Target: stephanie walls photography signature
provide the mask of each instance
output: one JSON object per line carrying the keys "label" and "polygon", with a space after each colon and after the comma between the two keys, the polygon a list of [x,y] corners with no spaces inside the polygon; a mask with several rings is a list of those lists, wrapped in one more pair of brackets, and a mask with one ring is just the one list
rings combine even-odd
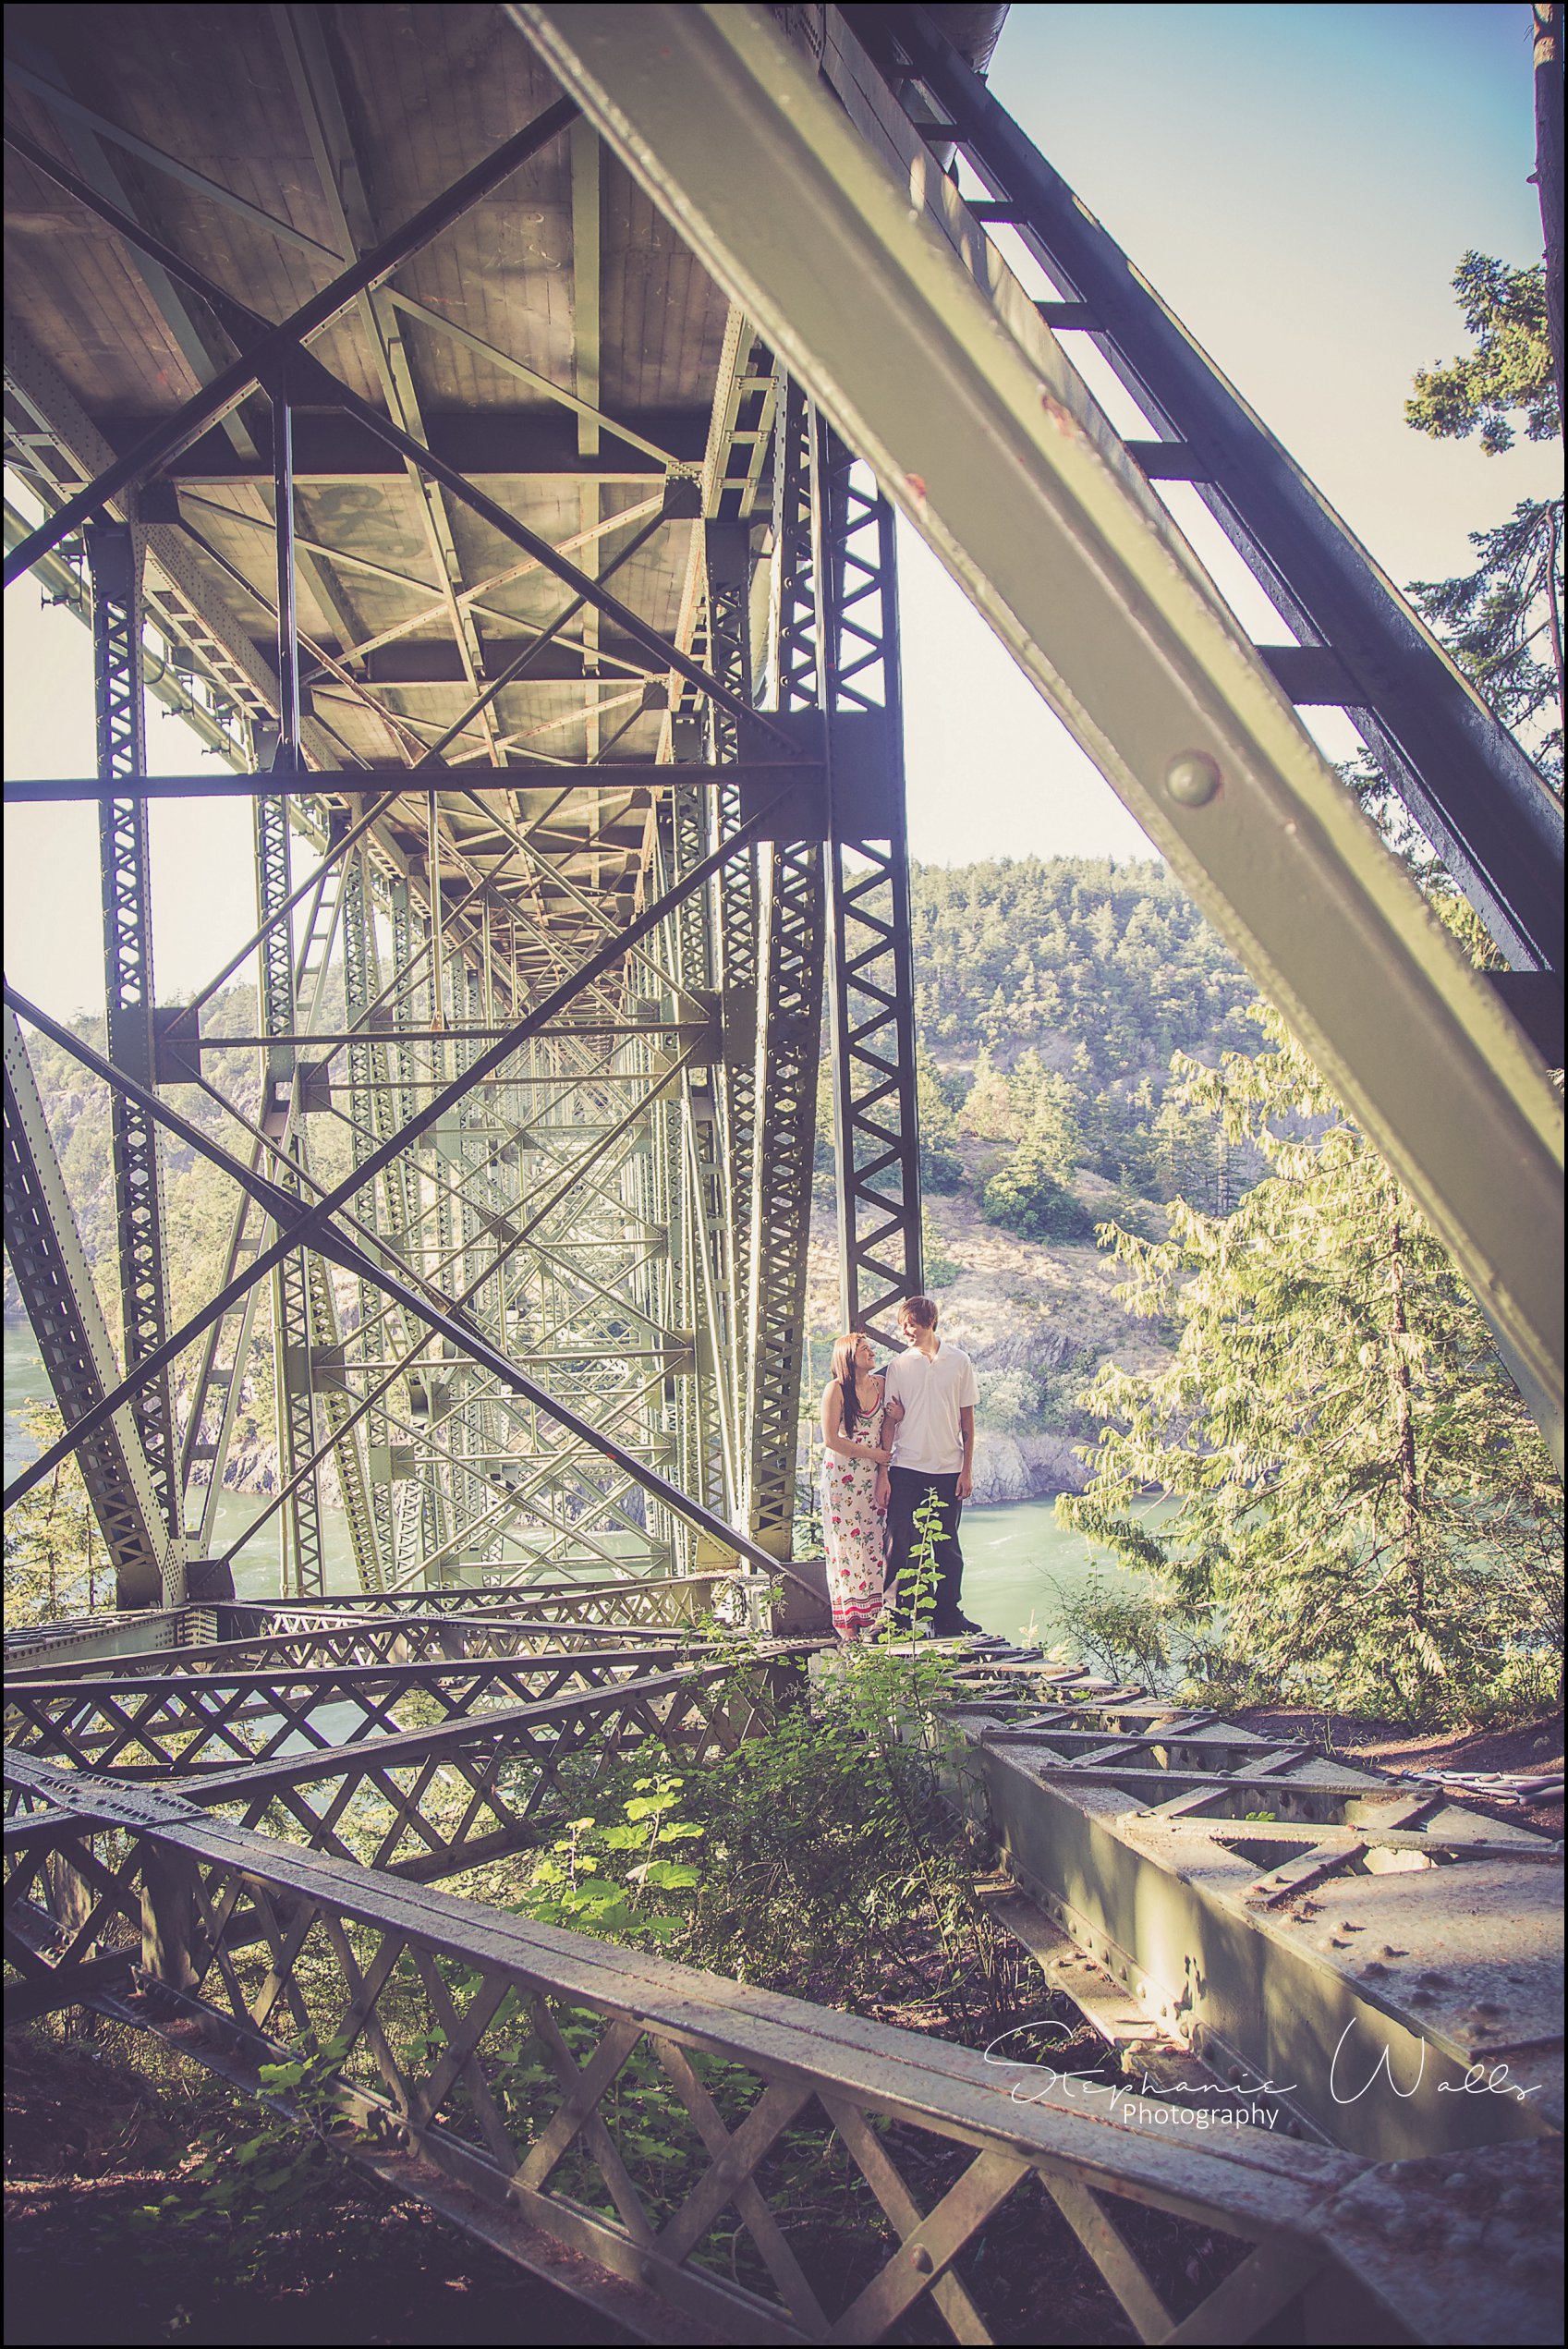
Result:
{"label": "stephanie walls photography signature", "polygon": [[[1418,2093],[1425,2076],[1428,2043],[1424,2039],[1417,2041],[1418,2051],[1406,2087],[1396,2078],[1389,2046],[1384,2044],[1358,2087],[1348,2085],[1365,2066],[1365,2057],[1347,2046],[1357,2026],[1353,2018],[1341,2035],[1331,2063],[1329,2087],[1334,2101],[1342,2105],[1355,2103],[1369,2091],[1380,2075],[1396,2097],[1405,2100]],[[1522,2102],[1541,2091],[1542,2083],[1525,2087],[1513,2079],[1510,2067],[1504,2061],[1491,2064],[1484,2062],[1470,2064],[1462,2082],[1439,2081],[1437,2094],[1487,2094],[1511,2096]]]}
{"label": "stephanie walls photography signature", "polygon": [[[1007,2041],[1027,2037],[1059,2048],[1076,2036],[1070,2026],[1053,2019],[1015,2026],[993,2039],[983,2051],[986,2063],[1020,2075],[1008,2087],[1014,2103],[1038,2103],[1060,2090],[1068,2100],[1092,2110],[1103,2103],[1105,2117],[1149,2120],[1201,2132],[1212,2127],[1278,2126],[1279,2111],[1263,2099],[1295,2094],[1297,2083],[1277,2084],[1267,2078],[1251,2086],[1158,2083],[1144,2070],[1140,2083],[1104,2081],[1093,2068],[1069,2068],[1000,2052]],[[1384,2042],[1368,2066],[1366,2051],[1352,2043],[1358,2026],[1353,2018],[1336,2042],[1330,2063],[1329,2092],[1336,2105],[1355,2105],[1381,2080],[1403,2101],[1417,2095],[1425,2079],[1428,2044],[1423,2039],[1403,2081],[1396,2074],[1390,2047]],[[1541,2083],[1525,2086],[1513,2080],[1507,2063],[1471,2064],[1461,2081],[1438,2081],[1438,2094],[1505,2095],[1522,2101],[1540,2092]],[[1227,2098],[1219,2111],[1176,2102],[1175,2099]]]}

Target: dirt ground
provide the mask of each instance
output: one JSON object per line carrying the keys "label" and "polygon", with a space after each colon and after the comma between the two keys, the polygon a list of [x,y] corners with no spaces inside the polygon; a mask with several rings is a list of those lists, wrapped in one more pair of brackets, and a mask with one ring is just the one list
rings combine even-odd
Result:
{"label": "dirt ground", "polygon": [[345,2344],[565,2344],[616,2343],[631,2337],[413,2203],[399,2202],[337,2165],[326,2170],[305,2219],[281,2226],[259,2276],[230,2280],[195,2236],[171,2249],[168,2221],[155,2245],[134,2229],[133,2213],[171,2195],[185,2210],[196,2209],[191,2136],[215,2108],[203,2080],[182,2125],[178,2090],[161,2095],[109,2045],[50,2042],[23,2028],[6,2033],[5,2340],[10,2349],[91,2343],[106,2348],[174,2342],[262,2344],[330,2341]]}

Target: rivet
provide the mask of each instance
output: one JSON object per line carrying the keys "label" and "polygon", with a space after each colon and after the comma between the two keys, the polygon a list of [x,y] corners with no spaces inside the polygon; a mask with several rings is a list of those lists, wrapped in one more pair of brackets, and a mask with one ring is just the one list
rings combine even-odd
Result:
{"label": "rivet", "polygon": [[650,2260],[645,2259],[639,2263],[638,2272],[641,2282],[647,2285],[653,2285],[658,2282],[660,2271],[656,2264]]}
{"label": "rivet", "polygon": [[923,2245],[918,2245],[911,2247],[910,2254],[911,2264],[918,2272],[924,2274],[931,2272],[933,2266],[932,2253]]}
{"label": "rivet", "polygon": [[1220,791],[1222,781],[1220,769],[1213,759],[1202,752],[1192,751],[1181,754],[1173,761],[1166,771],[1165,786],[1169,796],[1180,805],[1196,808],[1208,804]]}

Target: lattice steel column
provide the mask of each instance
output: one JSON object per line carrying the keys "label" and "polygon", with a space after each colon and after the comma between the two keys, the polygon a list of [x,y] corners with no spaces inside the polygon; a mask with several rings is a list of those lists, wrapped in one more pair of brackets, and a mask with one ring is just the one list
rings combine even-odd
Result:
{"label": "lattice steel column", "polygon": [[[313,1349],[310,1284],[304,1255],[298,1251],[284,1259],[272,1279],[274,1378],[280,1479],[288,1483],[315,1452],[316,1435],[311,1383]],[[261,1033],[284,1038],[296,1032],[296,1004],[289,916],[279,914],[290,893],[290,863],[286,800],[268,795],[255,803],[259,919],[269,926],[261,948]],[[319,1483],[313,1468],[302,1477],[285,1505],[282,1586],[286,1595],[321,1595],[324,1590]],[[261,1129],[280,1146],[289,1138],[288,1095],[297,1056],[292,1043],[278,1042],[263,1049]],[[298,1178],[280,1171],[280,1186],[298,1198]],[[303,1147],[303,1128],[291,1138],[297,1154]]]}
{"label": "lattice steel column", "polygon": [[[99,801],[108,1057],[145,1087],[154,1083],[152,911],[146,803],[137,798],[106,797]],[[93,634],[98,774],[105,785],[136,778],[145,770],[140,606],[142,547],[138,534],[122,523],[101,523],[84,531],[93,592]],[[155,1351],[168,1333],[160,1155],[155,1126],[147,1114],[116,1093],[111,1108],[124,1347],[128,1371]],[[131,1407],[163,1516],[176,1537],[182,1527],[169,1381],[166,1371],[144,1382]]]}
{"label": "lattice steel column", "polygon": [[[313,1321],[309,1271],[302,1252],[284,1258],[272,1280],[274,1384],[280,1479],[291,1488],[283,1513],[282,1589],[306,1597],[325,1592],[319,1486],[315,1466],[316,1424],[312,1394]],[[298,1053],[288,1039],[297,1032],[298,1003],[294,964],[287,800],[269,794],[256,801],[255,835],[259,919],[262,932],[259,953],[261,1033],[280,1041],[262,1049],[261,1126],[280,1146],[290,1139],[290,1099]],[[295,600],[292,420],[286,379],[280,372],[267,383],[273,420],[279,730],[273,764],[290,774],[300,765],[300,691]],[[281,1187],[298,1197],[298,1178],[281,1173]],[[304,1148],[303,1120],[292,1138],[298,1151]]]}
{"label": "lattice steel column", "polygon": [[[787,1558],[792,1546],[801,1373],[805,1356],[804,1314],[824,954],[824,898],[820,841],[776,843],[765,855],[760,941],[750,1287],[752,1298],[747,1517],[752,1537],[772,1555]],[[781,412],[775,453],[775,670],[778,709],[784,713],[821,708],[812,414],[804,395],[791,383]]]}
{"label": "lattice steel column", "polygon": [[[371,1005],[380,992],[371,868],[368,855],[360,848],[344,878],[343,938],[346,1022],[351,1029],[368,1021]],[[383,1406],[374,1406],[363,1421],[367,1466],[367,1499],[371,1545],[376,1563],[378,1587],[383,1587],[394,1552],[391,1430]],[[377,1089],[386,1058],[367,1040],[348,1047],[352,1156],[359,1165],[382,1135],[378,1106],[387,1097]],[[362,1280],[358,1284],[359,1327],[346,1348],[346,1357],[375,1357],[382,1351],[378,1337],[389,1310],[380,1295]],[[355,1200],[356,1212],[373,1225],[378,1223],[375,1186]],[[389,1236],[401,1226],[382,1222],[378,1227]]]}
{"label": "lattice steel column", "polygon": [[[733,1505],[735,1477],[729,1394],[720,1384],[731,1379],[734,1353],[733,1296],[726,1190],[711,1063],[687,1071],[675,1126],[672,1195],[677,1214],[670,1247],[680,1284],[676,1325],[692,1335],[694,1357],[683,1381],[681,1482],[718,1515],[726,1515]],[[714,894],[709,889],[687,898],[672,928],[671,958],[684,996],[715,1005]],[[670,794],[668,865],[672,881],[693,870],[710,851],[709,815],[702,788],[676,785]],[[687,724],[677,735],[677,751],[704,749],[699,730]]]}
{"label": "lattice steel column", "polygon": [[[715,971],[722,1022],[722,1061],[714,1071],[719,1149],[727,1184],[734,1342],[738,1357],[751,1325],[750,1248],[755,1145],[759,852],[754,846],[729,858],[712,885]],[[743,521],[717,520],[704,526],[708,664],[735,692],[751,700],[749,526]],[[721,785],[708,795],[711,847],[732,836],[743,821],[739,781]],[[716,704],[711,703],[711,752],[715,763],[733,764],[740,756],[737,722]],[[747,1408],[746,1381],[731,1380],[738,1418]],[[737,1442],[744,1442],[744,1424],[736,1429]]]}
{"label": "lattice steel column", "polygon": [[845,1328],[870,1327],[884,1343],[894,1342],[890,1308],[923,1287],[916,1061],[893,513],[869,474],[833,430],[821,423],[817,443],[822,524],[822,633],[828,712],[830,976],[842,1321]]}
{"label": "lattice steel column", "polygon": [[[15,1016],[7,1008],[4,1016],[4,1199],[6,1247],[56,1403],[68,1428],[97,1404],[117,1377],[109,1334],[51,1138],[33,1072]],[[127,1405],[77,1451],[77,1461],[115,1571],[116,1603],[125,1609],[178,1602],[183,1596],[181,1552],[171,1543],[134,1418]]]}

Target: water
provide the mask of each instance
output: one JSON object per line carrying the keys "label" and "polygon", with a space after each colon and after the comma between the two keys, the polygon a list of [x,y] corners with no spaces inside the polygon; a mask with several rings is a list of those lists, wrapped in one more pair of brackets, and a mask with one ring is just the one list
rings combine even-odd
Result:
{"label": "water", "polygon": [[[1082,1537],[1060,1527],[1050,1499],[966,1510],[960,1534],[966,1564],[962,1595],[966,1612],[987,1630],[1014,1638],[1033,1622],[1048,1642],[1057,1635],[1053,1621],[1056,1588],[1076,1588],[1096,1566],[1119,1576],[1122,1571],[1103,1558],[1093,1560]],[[53,1400],[30,1331],[24,1325],[5,1330],[5,1467],[7,1480],[35,1452],[15,1415],[21,1402]],[[275,1516],[236,1559],[236,1588],[241,1596],[265,1600],[279,1593],[278,1520]],[[358,1588],[346,1521],[339,1511],[322,1510],[328,1591],[343,1595]],[[218,1551],[237,1537],[265,1505],[261,1495],[225,1493],[218,1503]]]}
{"label": "water", "polygon": [[1076,1589],[1096,1570],[1134,1588],[1141,1580],[1120,1567],[1102,1552],[1092,1554],[1083,1536],[1059,1526],[1051,1499],[965,1510],[959,1538],[965,1559],[963,1607],[984,1630],[1013,1638],[1027,1633],[1050,1646],[1061,1634],[1055,1617],[1058,1593]]}

